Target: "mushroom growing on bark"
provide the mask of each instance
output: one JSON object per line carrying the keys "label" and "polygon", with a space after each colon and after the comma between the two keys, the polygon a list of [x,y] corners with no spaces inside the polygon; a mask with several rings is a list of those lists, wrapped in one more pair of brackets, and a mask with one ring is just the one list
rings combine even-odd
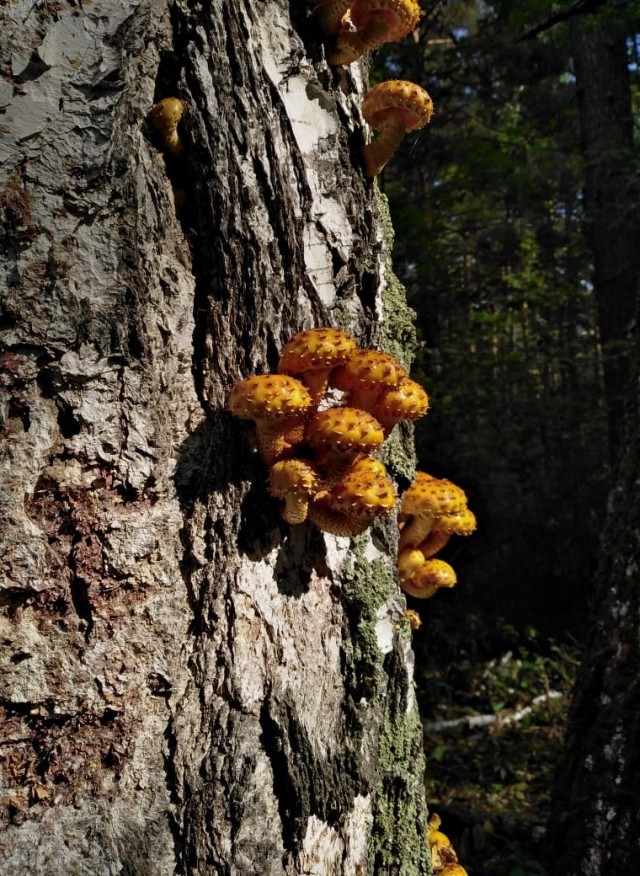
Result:
{"label": "mushroom growing on bark", "polygon": [[373,413],[377,400],[384,391],[396,386],[402,378],[407,377],[406,370],[400,362],[388,353],[367,349],[358,349],[352,353],[348,361],[342,366],[337,368],[331,373],[330,385],[344,392],[350,405]]}
{"label": "mushroom growing on bark", "polygon": [[151,123],[161,136],[165,149],[175,157],[184,149],[179,136],[178,125],[184,113],[184,103],[177,98],[167,97],[152,106],[150,114]]}
{"label": "mushroom growing on bark", "polygon": [[345,475],[327,492],[318,494],[309,505],[308,518],[324,531],[341,536],[355,536],[367,529],[376,517],[390,512],[395,507],[396,497],[394,487],[387,474],[383,463],[366,455],[360,455],[353,463]]}
{"label": "mushroom growing on bark", "polygon": [[416,0],[352,0],[347,15],[341,22],[337,30],[332,31],[336,36],[332,46],[327,53],[328,64],[337,65],[350,64],[367,52],[385,43],[397,41],[409,33],[415,28],[420,16],[420,8]]}
{"label": "mushroom growing on bark", "polygon": [[327,487],[339,480],[352,464],[355,457],[363,453],[374,453],[384,441],[384,432],[380,424],[371,414],[358,408],[338,406],[318,412],[306,423],[305,440],[309,447],[315,452],[314,461],[320,469]]}
{"label": "mushroom growing on bark", "polygon": [[363,99],[362,112],[365,119],[378,133],[372,142],[365,146],[363,152],[366,176],[373,177],[379,174],[398,147],[406,133],[417,130],[427,125],[433,114],[433,103],[427,92],[416,84],[401,80],[390,80],[381,83],[368,91]]}
{"label": "mushroom growing on bark", "polygon": [[250,419],[255,421],[258,450],[265,461],[270,464],[294,455],[295,449],[302,439],[307,415],[312,403],[308,390],[302,383],[289,375],[269,374],[250,377],[240,381],[234,386],[229,395],[227,405],[230,412],[241,419]]}
{"label": "mushroom growing on bark", "polygon": [[305,330],[297,333],[283,346],[278,365],[278,372],[297,376],[308,388],[314,403],[318,403],[326,391],[328,378],[332,369],[345,363],[356,348],[356,342],[349,334],[338,329],[325,327]]}
{"label": "mushroom growing on bark", "polygon": [[414,421],[425,415],[429,407],[429,399],[427,394],[420,384],[408,377],[402,377],[396,385],[384,390],[378,397],[372,410],[373,414],[383,426],[387,435],[399,420]]}
{"label": "mushroom growing on bark", "polygon": [[283,519],[290,524],[298,524],[306,521],[310,497],[318,491],[320,481],[317,473],[309,463],[303,460],[293,458],[277,462],[271,467],[269,481],[269,489],[272,495],[283,500],[280,512]]}
{"label": "mushroom growing on bark", "polygon": [[[441,588],[450,588],[456,585],[457,579],[454,569],[445,561],[438,559],[425,559],[419,550],[410,548],[400,552],[398,558],[398,568],[401,588],[410,595],[419,599],[426,599],[431,597]],[[422,555],[422,563],[419,562]]]}
{"label": "mushroom growing on bark", "polygon": [[403,494],[399,522],[403,525],[399,545],[400,550],[406,547],[419,545],[429,534],[443,515],[457,515],[466,508],[467,500],[464,491],[449,480],[436,478],[423,472],[417,472],[415,480]]}

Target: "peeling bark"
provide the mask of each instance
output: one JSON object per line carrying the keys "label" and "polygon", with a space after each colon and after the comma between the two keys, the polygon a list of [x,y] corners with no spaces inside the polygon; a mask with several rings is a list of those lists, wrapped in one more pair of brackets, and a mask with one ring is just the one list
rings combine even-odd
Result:
{"label": "peeling bark", "polygon": [[[412,654],[393,566],[395,523],[388,520],[353,542],[281,522],[244,426],[224,411],[226,394],[238,378],[274,369],[279,348],[300,327],[339,324],[367,343],[410,357],[411,323],[389,271],[383,207],[360,171],[362,69],[333,72],[326,65],[307,10],[281,2],[206,3],[104,0],[81,4],[22,0],[0,10],[0,165],[3,419],[0,546],[2,581],[0,716],[1,859],[3,873],[144,874],[428,874],[421,737],[412,684]],[[181,130],[186,149],[177,158],[166,157],[147,117],[153,101],[174,94],[188,106]],[[397,434],[388,451],[389,468],[401,481],[412,469],[409,431]]]}

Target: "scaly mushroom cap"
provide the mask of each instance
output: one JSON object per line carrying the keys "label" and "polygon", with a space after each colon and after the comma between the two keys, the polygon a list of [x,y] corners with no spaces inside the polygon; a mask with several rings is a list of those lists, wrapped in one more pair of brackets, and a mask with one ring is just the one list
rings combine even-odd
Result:
{"label": "scaly mushroom cap", "polygon": [[403,377],[392,387],[383,391],[376,401],[375,406],[372,412],[381,423],[387,432],[400,420],[407,420],[414,421],[427,413],[429,406],[429,398],[422,386],[408,377]]}
{"label": "scaly mushroom cap", "polygon": [[452,534],[466,536],[471,534],[477,529],[477,524],[476,517],[469,508],[465,507],[456,513],[445,514],[436,521],[434,525],[434,533],[436,531],[448,536]]}
{"label": "scaly mushroom cap", "polygon": [[395,490],[382,463],[370,457],[362,455],[356,459],[344,477],[329,490],[312,501],[309,507],[308,517],[320,528],[335,535],[352,536],[359,534],[369,527],[375,518],[392,510],[396,502]]}
{"label": "scaly mushroom cap", "polygon": [[384,441],[384,432],[378,421],[366,411],[356,408],[338,406],[316,413],[308,422],[305,435],[307,442],[314,450],[354,454],[375,451]]}
{"label": "scaly mushroom cap", "polygon": [[399,381],[407,376],[405,367],[391,355],[380,351],[365,349],[356,349],[346,363],[331,372],[330,384],[336,388],[346,392],[350,404],[368,411],[372,413],[377,400],[384,391],[397,385]]}
{"label": "scaly mushroom cap", "polygon": [[457,578],[456,573],[448,563],[438,559],[428,559],[407,578],[400,577],[400,585],[402,590],[414,597],[420,599],[426,599],[431,597],[441,588],[450,588],[456,585]]}
{"label": "scaly mushroom cap", "polygon": [[418,472],[414,481],[402,497],[401,510],[402,520],[406,521],[400,537],[400,547],[415,546],[428,536],[436,521],[444,515],[458,514],[466,507],[466,495],[462,489],[446,479],[438,479],[423,472]]}
{"label": "scaly mushroom cap", "polygon": [[289,375],[267,374],[244,379],[235,385],[229,394],[227,406],[231,413],[239,418],[255,420],[258,449],[264,460],[269,464],[293,455],[296,447],[303,439],[305,420],[312,401],[308,391],[302,383]]}
{"label": "scaly mushroom cap", "polygon": [[309,498],[318,491],[320,482],[317,473],[308,462],[298,459],[287,459],[276,463],[271,467],[269,479],[269,490],[273,496],[284,500],[280,513],[284,520],[291,524],[299,524],[306,520],[309,502]]}
{"label": "scaly mushroom cap", "polygon": [[368,177],[377,176],[398,147],[405,133],[423,128],[429,122],[433,114],[433,103],[427,92],[416,84],[401,80],[388,80],[367,91],[362,104],[362,112],[365,119],[373,128],[379,131],[378,136],[364,148],[365,172]]}
{"label": "scaly mushroom cap", "polygon": [[288,375],[266,374],[247,378],[238,382],[231,391],[228,398],[227,407],[233,415],[243,419],[259,420],[284,418],[298,415],[308,410],[311,404],[311,399],[307,388],[298,380]]}
{"label": "scaly mushroom cap", "polygon": [[439,870],[437,876],[468,876],[468,872],[463,866],[456,862],[454,863],[446,864],[443,869]]}
{"label": "scaly mushroom cap", "polygon": [[[350,64],[367,52],[382,44],[399,40],[415,28],[420,15],[420,8],[416,0],[352,0],[347,18],[342,25],[332,48],[327,53],[328,64]],[[349,22],[356,30],[346,29]]]}
{"label": "scaly mushroom cap", "polygon": [[177,155],[182,151],[183,147],[178,134],[178,125],[184,113],[184,103],[176,98],[169,97],[162,100],[152,106],[150,114],[151,123],[161,136],[165,147],[173,156]]}
{"label": "scaly mushroom cap", "polygon": [[282,350],[277,370],[281,373],[297,375],[310,390],[314,400],[319,400],[325,392],[329,374],[332,369],[345,363],[356,348],[356,342],[349,334],[338,329],[326,327],[300,331],[286,343]]}

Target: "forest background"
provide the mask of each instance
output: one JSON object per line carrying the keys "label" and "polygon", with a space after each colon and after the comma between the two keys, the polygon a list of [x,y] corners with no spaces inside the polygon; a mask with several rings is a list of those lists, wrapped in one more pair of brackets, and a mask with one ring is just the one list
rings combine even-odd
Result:
{"label": "forest background", "polygon": [[[394,262],[416,312],[421,346],[414,375],[429,390],[433,408],[416,430],[420,468],[463,485],[481,524],[474,538],[456,541],[445,555],[459,571],[460,587],[422,606],[425,626],[415,636],[430,760],[431,802],[458,824],[460,844],[475,873],[545,873],[541,840],[558,760],[566,760],[562,743],[572,679],[587,638],[585,630],[606,576],[598,560],[606,504],[623,436],[636,304],[638,228],[632,205],[637,202],[638,44],[638,3],[459,2],[430,5],[412,39],[385,47],[375,59],[373,80],[396,76],[421,83],[433,96],[437,112],[428,132],[410,138],[382,176],[396,231]],[[463,719],[481,712],[505,717],[539,696],[542,704],[515,729],[469,731]],[[520,827],[499,819],[519,814]],[[553,858],[563,841],[556,837]]]}

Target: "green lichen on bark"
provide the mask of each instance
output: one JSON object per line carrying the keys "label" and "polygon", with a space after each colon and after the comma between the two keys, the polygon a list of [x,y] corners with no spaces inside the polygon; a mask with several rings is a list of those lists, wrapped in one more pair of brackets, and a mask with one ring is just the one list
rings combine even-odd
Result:
{"label": "green lichen on bark", "polygon": [[377,612],[398,586],[388,563],[380,559],[368,560],[364,555],[369,536],[364,534],[352,540],[352,563],[343,573],[345,603],[349,620],[351,635],[345,646],[347,661],[347,684],[352,690],[356,701],[363,697],[369,700],[377,699],[383,676],[382,654],[378,645],[376,630]]}
{"label": "green lichen on bark", "polygon": [[394,232],[387,199],[376,186],[376,204],[378,212],[378,218],[383,230],[384,238],[383,256],[384,260],[384,276],[385,284],[382,292],[383,314],[380,339],[382,348],[396,357],[409,369],[413,360],[417,344],[417,335],[415,326],[416,312],[407,305],[406,290],[393,271],[391,257],[394,239]]}
{"label": "green lichen on bark", "polygon": [[375,802],[372,838],[372,850],[376,873],[387,873],[396,876],[429,876],[432,872],[426,825],[427,812],[423,796],[424,755],[422,749],[422,727],[419,715],[414,706],[406,711],[406,699],[401,697],[401,703],[391,696],[387,701],[387,707],[378,745],[380,765],[383,776],[380,791]]}

